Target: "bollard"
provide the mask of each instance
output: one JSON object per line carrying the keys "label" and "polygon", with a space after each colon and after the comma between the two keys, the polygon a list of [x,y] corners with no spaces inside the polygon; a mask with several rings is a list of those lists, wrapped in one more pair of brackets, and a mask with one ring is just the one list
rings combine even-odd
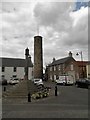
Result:
{"label": "bollard", "polygon": [[6,91],[6,87],[4,87],[4,91]]}
{"label": "bollard", "polygon": [[57,86],[55,86],[55,96],[57,96]]}
{"label": "bollard", "polygon": [[32,94],[28,93],[28,102],[31,102],[31,95]]}

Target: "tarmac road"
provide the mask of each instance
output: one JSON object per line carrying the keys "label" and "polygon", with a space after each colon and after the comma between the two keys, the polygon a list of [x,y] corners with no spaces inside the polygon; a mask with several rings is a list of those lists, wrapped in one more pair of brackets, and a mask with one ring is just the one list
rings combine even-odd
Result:
{"label": "tarmac road", "polygon": [[[58,86],[58,89],[59,95],[57,96],[54,95],[54,85],[51,83],[49,83],[49,85],[52,84],[52,90],[53,94],[50,96],[46,98],[30,102],[31,103],[26,102],[22,103],[22,102],[17,103],[15,102],[12,104],[9,103],[3,104],[3,114],[3,118],[88,118],[88,89],[77,88],[74,86]],[[14,99],[13,99],[14,101],[16,100]],[[23,101],[23,100],[24,99],[20,100]]]}
{"label": "tarmac road", "polygon": [[56,104],[31,104],[27,105],[29,104],[22,105],[24,104],[19,104],[17,105],[6,105],[5,111],[3,111],[4,118],[86,118],[88,117],[88,113],[87,108],[85,105],[79,105],[81,106],[77,105],[78,106],[71,104],[73,105],[65,104],[67,105],[63,104],[58,104],[60,105]]}

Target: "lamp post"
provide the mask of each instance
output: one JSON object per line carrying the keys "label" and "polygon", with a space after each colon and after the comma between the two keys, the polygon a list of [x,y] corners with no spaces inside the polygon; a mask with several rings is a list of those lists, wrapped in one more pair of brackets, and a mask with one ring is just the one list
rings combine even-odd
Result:
{"label": "lamp post", "polygon": [[81,65],[82,69],[82,78],[84,78],[84,74],[83,67],[83,56],[82,52],[83,51],[79,52],[76,54],[77,56],[80,55],[81,57],[81,63],[82,67]]}
{"label": "lamp post", "polygon": [[28,63],[30,55],[29,54],[29,50],[30,49],[26,48],[25,53],[26,59],[26,63],[25,74],[25,78],[27,81],[28,93],[28,102],[31,102],[31,95],[29,90],[29,86],[28,75]]}
{"label": "lamp post", "polygon": [[29,50],[27,47],[25,50],[25,58],[26,56],[25,60],[26,58],[26,62],[25,75],[25,79],[28,80],[28,62]]}

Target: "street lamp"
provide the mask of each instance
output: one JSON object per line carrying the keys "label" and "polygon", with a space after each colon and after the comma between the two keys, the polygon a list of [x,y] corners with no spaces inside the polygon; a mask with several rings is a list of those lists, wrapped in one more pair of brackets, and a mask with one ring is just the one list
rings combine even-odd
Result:
{"label": "street lamp", "polygon": [[84,74],[83,67],[83,56],[82,52],[83,51],[79,52],[76,54],[77,56],[80,55],[81,57],[82,69],[82,78],[84,78]]}
{"label": "street lamp", "polygon": [[26,59],[26,63],[25,74],[25,78],[27,81],[28,93],[28,102],[31,102],[31,97],[29,88],[29,84],[30,84],[28,80],[28,69],[29,65],[28,67],[29,56],[30,57],[29,53],[29,49],[27,48],[26,47],[25,53]]}

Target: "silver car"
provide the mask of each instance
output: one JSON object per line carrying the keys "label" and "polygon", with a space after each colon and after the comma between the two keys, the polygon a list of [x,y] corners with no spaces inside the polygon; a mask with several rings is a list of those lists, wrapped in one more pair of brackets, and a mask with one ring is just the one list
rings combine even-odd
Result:
{"label": "silver car", "polygon": [[34,84],[39,85],[43,85],[42,79],[35,79],[33,80]]}

